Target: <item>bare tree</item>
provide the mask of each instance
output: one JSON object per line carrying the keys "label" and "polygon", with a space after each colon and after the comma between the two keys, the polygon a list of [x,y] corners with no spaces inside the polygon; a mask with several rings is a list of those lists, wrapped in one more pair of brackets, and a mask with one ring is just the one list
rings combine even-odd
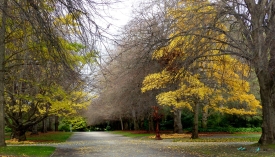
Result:
{"label": "bare tree", "polygon": [[[177,1],[151,1],[142,3],[139,6],[133,13],[133,18],[123,29],[120,38],[116,39],[117,46],[115,51],[109,56],[109,61],[102,72],[108,85],[100,94],[100,104],[104,104],[109,110],[104,110],[105,114],[114,115],[110,117],[122,120],[123,118],[132,119],[135,129],[138,129],[138,121],[142,119],[150,117],[152,111],[151,106],[157,105],[155,97],[159,91],[154,91],[150,93],[142,94],[140,90],[142,84],[143,78],[147,75],[156,71],[162,67],[162,63],[151,60],[151,56],[154,50],[160,45],[166,44],[168,36],[171,31],[169,28],[172,24],[171,19],[167,18],[167,11],[168,6],[174,6]],[[98,111],[92,103],[90,110],[94,110]],[[111,110],[113,113],[107,112]],[[94,118],[88,118],[91,120]],[[181,123],[180,119],[178,122]]]}

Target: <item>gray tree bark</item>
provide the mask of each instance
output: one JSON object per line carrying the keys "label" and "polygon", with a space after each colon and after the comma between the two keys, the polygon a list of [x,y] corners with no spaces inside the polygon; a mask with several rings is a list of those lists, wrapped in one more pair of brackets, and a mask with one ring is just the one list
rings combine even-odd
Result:
{"label": "gray tree bark", "polygon": [[121,130],[124,130],[123,121],[122,117],[120,115],[120,118]]}
{"label": "gray tree bark", "polygon": [[139,130],[139,126],[137,118],[136,112],[133,108],[132,111],[132,117],[134,126],[134,130]]}
{"label": "gray tree bark", "polygon": [[174,115],[174,133],[183,133],[182,127],[181,116],[181,111],[182,113],[181,109],[174,109],[174,113],[173,111]]}
{"label": "gray tree bark", "polygon": [[54,125],[55,127],[55,131],[58,131],[59,121],[59,117],[57,116],[55,116],[55,121]]}
{"label": "gray tree bark", "polygon": [[32,130],[31,135],[38,135],[39,134],[38,131],[38,124],[36,124],[32,126]]}
{"label": "gray tree bark", "polygon": [[199,103],[196,103],[195,105],[194,112],[194,116],[193,127],[192,134],[191,138],[193,139],[197,139],[198,137],[198,127],[199,113],[199,105],[200,107]]}
{"label": "gray tree bark", "polygon": [[48,126],[48,131],[53,131],[52,123],[53,119],[53,117],[51,116],[48,117],[49,121]]}
{"label": "gray tree bark", "polygon": [[275,100],[275,98],[274,87],[270,85],[272,84],[268,84],[265,82],[269,82],[273,84],[274,84],[274,81],[272,81],[268,78],[270,77],[266,78],[265,76],[269,76],[269,74],[264,74],[262,70],[262,72],[259,71],[258,76],[258,78],[260,86],[260,92],[262,107],[263,120],[262,127],[262,134],[260,140],[259,138],[259,143],[264,145],[271,144],[275,144],[275,104],[274,106]]}
{"label": "gray tree bark", "polygon": [[209,114],[208,116],[208,107],[204,107],[206,108],[203,108],[202,113],[202,128],[206,129],[207,128],[208,118]]}
{"label": "gray tree bark", "polygon": [[27,130],[24,126],[19,126],[17,130],[13,130],[13,132],[11,138],[13,139],[17,139],[18,142],[23,141],[27,140],[26,139],[26,134],[25,134]]}
{"label": "gray tree bark", "polygon": [[47,122],[48,118],[45,118],[42,122],[42,127],[41,132],[43,133],[47,133]]}
{"label": "gray tree bark", "polygon": [[[220,9],[220,13],[221,17],[227,16],[231,16],[235,18],[229,18],[233,21],[227,21],[227,23],[231,23],[235,25],[232,27],[230,26],[228,31],[224,33],[230,40],[230,47],[226,53],[232,55],[237,56],[246,60],[251,63],[252,68],[254,68],[257,76],[260,88],[260,94],[261,100],[263,121],[262,126],[262,134],[259,143],[264,145],[269,144],[275,144],[275,95],[274,91],[275,85],[275,40],[274,36],[275,30],[275,15],[274,8],[275,10],[274,0],[257,1],[251,0],[243,0],[245,1],[234,0],[230,1],[224,0],[216,7]],[[242,9],[235,9],[237,8],[244,8]],[[231,48],[235,49],[233,52]],[[234,26],[238,26],[237,28]]]}
{"label": "gray tree bark", "polygon": [[1,23],[0,34],[0,147],[2,146],[6,146],[5,139],[5,123],[4,100],[4,90],[5,86],[4,82],[5,78],[5,62],[4,64],[5,58],[5,45],[6,27],[6,16],[7,0],[0,0],[0,6],[4,7],[0,9],[2,9],[2,15],[1,19],[2,19]]}

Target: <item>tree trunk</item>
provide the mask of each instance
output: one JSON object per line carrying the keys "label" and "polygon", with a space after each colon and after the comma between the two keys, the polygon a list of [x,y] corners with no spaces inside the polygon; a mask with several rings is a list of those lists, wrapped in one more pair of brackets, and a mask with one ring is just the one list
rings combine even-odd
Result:
{"label": "tree trunk", "polygon": [[123,123],[123,121],[120,115],[120,118],[121,130],[124,130]]}
{"label": "tree trunk", "polygon": [[258,142],[263,145],[271,144],[275,144],[275,102],[274,83],[273,79],[272,81],[267,81],[271,79],[268,79],[268,77],[264,77],[269,75],[264,73],[261,71],[256,71],[260,87],[260,92],[262,107],[263,122],[262,125],[262,134],[260,139]]}
{"label": "tree trunk", "polygon": [[38,135],[39,134],[38,131],[38,124],[36,124],[32,126],[32,130],[31,135]]}
{"label": "tree trunk", "polygon": [[207,128],[208,118],[208,108],[206,105],[203,109],[202,114],[202,128],[206,129]]}
{"label": "tree trunk", "polygon": [[153,131],[154,133],[155,130],[153,117],[151,115],[148,120],[149,125],[148,123],[149,127],[149,131]]}
{"label": "tree trunk", "polygon": [[59,121],[59,117],[57,116],[55,116],[55,124],[54,122],[55,127],[55,131],[58,131]]}
{"label": "tree trunk", "polygon": [[199,103],[196,103],[195,106],[194,112],[194,116],[193,127],[192,134],[191,138],[193,139],[197,139],[198,137],[198,127],[199,113]]}
{"label": "tree trunk", "polygon": [[138,122],[136,118],[133,118],[134,130],[139,130],[139,127]]}
{"label": "tree trunk", "polygon": [[12,134],[11,139],[16,139],[19,143],[21,141],[25,141],[26,139],[26,135],[25,134],[27,130],[26,129],[19,126],[20,127],[14,128],[13,129],[13,130]]}
{"label": "tree trunk", "polygon": [[136,111],[134,110],[132,110],[132,117],[134,126],[134,130],[139,130],[139,127],[136,115]]}
{"label": "tree trunk", "polygon": [[173,111],[174,115],[174,133],[183,133],[182,126],[181,117],[181,113],[182,113],[181,109],[174,109],[174,113]]}
{"label": "tree trunk", "polygon": [[52,117],[50,116],[48,117],[49,121],[47,130],[49,131],[53,131],[52,124]]}
{"label": "tree trunk", "polygon": [[124,130],[130,130],[128,121],[124,121]]}
{"label": "tree trunk", "polygon": [[5,45],[6,27],[6,16],[7,4],[7,0],[0,0],[0,6],[4,7],[3,8],[2,11],[2,15],[1,20],[2,18],[1,25],[2,26],[0,29],[0,147],[5,146],[6,146],[5,139],[5,123],[4,100],[4,91],[5,83],[4,85],[5,75],[5,64],[4,66],[5,58]]}
{"label": "tree trunk", "polygon": [[42,128],[41,132],[43,133],[47,133],[47,118],[45,118],[42,122]]}

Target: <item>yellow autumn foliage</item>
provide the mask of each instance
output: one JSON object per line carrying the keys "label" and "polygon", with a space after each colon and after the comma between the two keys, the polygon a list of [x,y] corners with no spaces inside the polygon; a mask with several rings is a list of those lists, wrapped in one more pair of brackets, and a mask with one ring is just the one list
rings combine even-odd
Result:
{"label": "yellow autumn foliage", "polygon": [[66,116],[77,114],[79,110],[86,108],[91,102],[91,98],[92,98],[89,94],[82,91],[74,91],[70,93],[66,92],[63,88],[59,87],[58,87],[54,93],[54,97],[49,101],[51,105],[50,112],[52,114]]}
{"label": "yellow autumn foliage", "polygon": [[[261,108],[260,102],[256,100],[255,96],[249,93],[250,89],[249,83],[245,79],[249,73],[249,66],[237,58],[223,54],[221,50],[228,47],[222,42],[226,40],[225,36],[219,32],[226,30],[226,26],[218,21],[213,21],[216,13],[215,8],[206,1],[201,3],[191,0],[180,2],[178,8],[170,10],[169,15],[174,18],[173,30],[170,36],[171,40],[168,45],[157,50],[153,53],[152,58],[158,60],[165,59],[166,63],[164,70],[158,73],[151,74],[145,77],[141,91],[144,92],[154,89],[167,88],[171,84],[177,82],[178,89],[171,91],[161,93],[156,97],[157,101],[160,105],[164,105],[173,106],[179,108],[185,107],[191,110],[196,102],[208,102],[209,107],[222,112],[233,114],[247,114],[251,115],[257,113],[257,110]],[[208,31],[202,32],[198,30],[192,30],[198,25],[209,27],[215,23],[215,27],[221,29],[218,31]],[[192,57],[196,59],[190,63],[188,67],[184,66],[186,61]],[[228,103],[240,104],[236,106],[224,106]],[[181,35],[181,33],[186,31],[193,31],[187,35]],[[168,71],[172,67],[176,67],[177,71]],[[216,40],[210,40],[209,36]]]}
{"label": "yellow autumn foliage", "polygon": [[163,72],[151,74],[145,77],[145,79],[143,81],[143,87],[141,88],[142,92],[146,92],[146,91],[154,89],[165,88],[167,84],[171,82],[173,77],[168,73],[170,72],[165,71],[161,71]]}

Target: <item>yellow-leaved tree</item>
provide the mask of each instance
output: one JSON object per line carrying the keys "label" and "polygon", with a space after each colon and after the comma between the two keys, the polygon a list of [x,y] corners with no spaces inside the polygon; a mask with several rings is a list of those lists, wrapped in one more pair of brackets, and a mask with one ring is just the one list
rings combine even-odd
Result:
{"label": "yellow-leaved tree", "polygon": [[[249,93],[250,88],[249,83],[245,80],[248,76],[249,66],[244,62],[236,58],[222,54],[222,49],[227,49],[227,45],[223,41],[227,40],[223,34],[218,31],[195,31],[194,35],[181,36],[181,32],[189,30],[197,25],[208,27],[212,24],[216,13],[215,8],[208,2],[185,1],[178,4],[177,9],[171,9],[168,16],[175,21],[171,29],[170,40],[168,45],[160,48],[154,52],[152,57],[162,63],[165,67],[161,72],[152,74],[146,76],[143,82],[142,93],[153,89],[168,88],[172,85],[177,85],[177,89],[160,93],[157,97],[157,102],[161,105],[167,105],[179,108],[188,108],[194,112],[194,125],[192,133],[192,138],[198,138],[198,120],[200,107],[210,107],[215,110],[225,113],[243,115],[251,115],[256,114],[261,107],[260,103],[253,95]],[[226,24],[215,21],[216,26],[221,31],[226,29]],[[239,105],[228,105],[231,101]],[[193,16],[192,20],[186,17]]]}
{"label": "yellow-leaved tree", "polygon": [[[40,42],[36,42],[36,39],[43,36],[35,36],[30,23],[26,20],[17,22],[7,21],[11,23],[6,27],[6,31],[9,35],[8,39],[13,41],[6,44],[6,51],[5,66],[7,70],[5,84],[5,93],[4,97],[5,101],[5,117],[6,125],[12,129],[12,137],[20,141],[26,140],[25,132],[29,130],[33,126],[42,121],[49,116],[55,116],[70,117],[79,116],[80,110],[84,108],[90,103],[91,95],[85,92],[86,83],[81,75],[82,69],[87,63],[92,61],[94,53],[93,51],[82,54],[83,50],[88,48],[79,43],[69,41],[66,37],[71,35],[69,33],[80,33],[75,30],[67,33],[66,35],[58,35],[59,46],[63,53],[58,52],[58,49],[46,46],[49,41],[41,39]],[[68,23],[61,20],[57,20],[62,29],[75,26],[70,16],[64,16],[63,20],[67,19]],[[20,12],[14,8],[13,14],[18,15]]]}

